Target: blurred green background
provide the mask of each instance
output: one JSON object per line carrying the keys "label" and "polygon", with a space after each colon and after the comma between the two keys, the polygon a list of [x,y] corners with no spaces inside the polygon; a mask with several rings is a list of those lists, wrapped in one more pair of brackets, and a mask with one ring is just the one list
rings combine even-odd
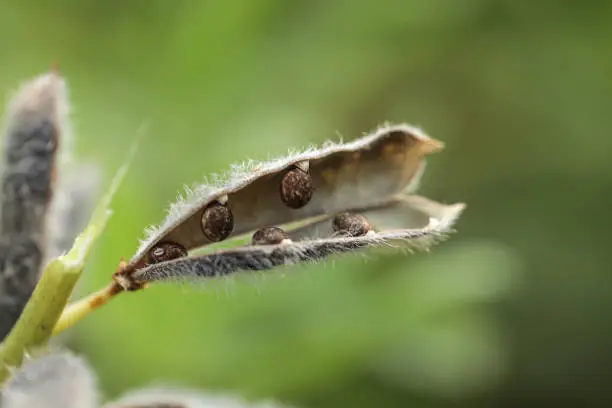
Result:
{"label": "blurred green background", "polygon": [[111,398],[129,389],[160,382],[238,393],[254,399],[271,397],[304,407],[355,407],[538,406],[544,403],[572,406],[610,406],[612,378],[612,272],[610,265],[612,186],[612,139],[609,109],[612,103],[612,1],[427,0],[329,1],[244,0],[238,1],[3,0],[0,4],[0,89],[6,94],[56,61],[69,81],[79,160],[98,162],[108,183],[142,122],[151,124],[131,169],[114,203],[114,215],[78,292],[82,295],[107,283],[121,257],[131,257],[146,226],[157,223],[182,187],[247,158],[259,158],[330,139],[352,139],[386,121],[410,122],[446,143],[447,149],[431,158],[419,193],[444,202],[465,202],[469,205],[452,238],[428,254],[332,258],[321,265],[285,268],[264,275],[242,276],[192,287],[159,286],[142,293],[122,296],[78,325],[66,339],[68,346],[89,358],[98,373],[105,398]]}

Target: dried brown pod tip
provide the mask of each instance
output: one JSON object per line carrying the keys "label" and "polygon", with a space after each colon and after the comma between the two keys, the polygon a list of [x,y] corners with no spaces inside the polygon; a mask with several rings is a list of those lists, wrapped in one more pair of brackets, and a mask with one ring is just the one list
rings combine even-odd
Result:
{"label": "dried brown pod tip", "polygon": [[372,230],[370,222],[362,215],[351,212],[344,212],[335,216],[332,222],[332,228],[334,232],[355,237],[358,236],[363,236]]}
{"label": "dried brown pod tip", "polygon": [[201,221],[202,230],[207,239],[214,242],[218,242],[224,240],[232,233],[234,226],[234,220],[233,215],[226,203],[216,202],[211,204],[204,210]]}
{"label": "dried brown pod tip", "polygon": [[252,245],[272,245],[279,244],[285,240],[288,240],[289,238],[288,234],[282,229],[277,227],[268,227],[259,229],[255,232],[252,238]]}
{"label": "dried brown pod tip", "polygon": [[147,264],[154,264],[171,260],[187,256],[187,252],[185,248],[181,245],[176,243],[170,242],[163,242],[158,244],[149,251],[147,258]]}
{"label": "dried brown pod tip", "polygon": [[280,189],[280,196],[283,203],[293,209],[298,209],[304,207],[312,198],[314,191],[312,179],[308,171],[308,161],[294,166],[284,174],[281,180]]}

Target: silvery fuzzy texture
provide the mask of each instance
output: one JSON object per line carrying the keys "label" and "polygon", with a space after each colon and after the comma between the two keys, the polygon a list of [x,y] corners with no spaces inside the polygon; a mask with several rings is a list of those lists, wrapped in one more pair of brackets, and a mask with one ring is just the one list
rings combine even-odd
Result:
{"label": "silvery fuzzy texture", "polygon": [[91,163],[71,164],[62,168],[61,178],[54,189],[54,196],[49,213],[47,226],[48,230],[47,248],[45,264],[50,260],[63,254],[70,249],[79,233],[85,228],[93,212],[100,189],[102,174],[100,167]]}
{"label": "silvery fuzzy texture", "polygon": [[423,207],[432,207],[436,217],[430,217],[429,222],[425,227],[412,229],[398,229],[376,232],[372,231],[366,235],[357,237],[343,236],[334,236],[320,239],[283,242],[277,245],[247,246],[214,252],[209,254],[182,258],[156,264],[134,271],[128,278],[140,285],[150,282],[181,281],[191,281],[199,279],[226,276],[241,271],[263,271],[286,265],[317,261],[327,257],[344,253],[358,251],[365,248],[384,247],[396,247],[407,249],[426,250],[447,236],[464,208],[463,204],[445,206],[419,198],[417,204]]}
{"label": "silvery fuzzy texture", "polygon": [[0,400],[0,407],[5,408],[94,408],[98,407],[97,380],[95,375],[87,363],[81,358],[69,352],[63,352],[50,354],[26,362],[20,369],[16,371],[2,389]]}
{"label": "silvery fuzzy texture", "polygon": [[[5,408],[96,408],[100,406],[100,398],[97,390],[98,384],[97,377],[85,359],[79,357],[68,351],[60,351],[26,361],[20,369],[16,370],[0,391],[0,407]],[[159,386],[129,391],[116,401],[106,404],[102,408],[289,408],[291,407],[269,400],[251,402],[239,396],[226,393],[206,393],[196,390],[179,387]]]}
{"label": "silvery fuzzy texture", "polygon": [[[146,237],[142,240],[139,249],[133,257],[131,263],[143,258],[151,247],[178,225],[183,222],[204,205],[248,186],[263,177],[278,173],[292,165],[326,157],[339,152],[359,152],[393,132],[400,132],[408,134],[416,140],[431,144],[432,151],[443,146],[441,142],[432,139],[420,129],[407,124],[385,124],[372,132],[357,139],[346,143],[336,143],[328,141],[321,147],[311,146],[303,151],[293,150],[286,155],[266,161],[259,161],[251,160],[231,167],[230,171],[220,176],[215,176],[212,183],[206,182],[192,188],[186,187],[185,194],[169,207],[166,217],[160,225],[147,228]],[[416,188],[424,168],[423,162],[407,187],[410,192]],[[381,202],[390,197],[370,197],[373,205],[377,200]]]}
{"label": "silvery fuzzy texture", "polygon": [[47,234],[48,213],[53,196],[53,187],[56,177],[56,163],[66,161],[66,155],[58,151],[60,144],[70,145],[69,129],[67,123],[68,109],[66,83],[57,73],[49,73],[35,78],[24,84],[10,101],[6,113],[4,135],[4,156],[2,165],[0,206],[0,340],[6,335],[22,311],[34,288],[45,258]]}
{"label": "silvery fuzzy texture", "polygon": [[176,387],[157,387],[155,388],[147,388],[135,391],[131,391],[117,401],[106,405],[102,408],[290,408],[289,406],[266,400],[257,402],[252,402],[238,396],[226,394],[212,393],[208,393],[204,394],[199,391]]}

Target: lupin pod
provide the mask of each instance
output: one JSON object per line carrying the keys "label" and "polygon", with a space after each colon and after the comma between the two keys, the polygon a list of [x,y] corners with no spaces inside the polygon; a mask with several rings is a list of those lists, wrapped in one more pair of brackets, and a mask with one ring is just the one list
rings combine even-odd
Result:
{"label": "lupin pod", "polygon": [[[213,276],[240,269],[264,269],[284,264],[305,261],[376,244],[388,240],[405,240],[440,235],[428,225],[397,224],[381,226],[374,232],[376,225],[371,223],[387,211],[406,211],[414,216],[414,210],[407,208],[405,197],[416,189],[425,165],[425,156],[443,148],[443,143],[429,137],[419,129],[405,124],[382,126],[372,133],[347,143],[328,143],[319,149],[315,148],[267,162],[250,162],[229,174],[225,182],[214,186],[203,185],[187,192],[187,196],[171,206],[166,218],[159,227],[150,228],[138,251],[130,261],[120,266],[114,278],[125,289],[137,289],[147,282],[157,280],[154,276],[179,275],[179,268],[193,271],[199,267],[198,276]],[[252,245],[201,256],[189,257],[188,252],[231,237],[255,232]],[[288,239],[266,241],[262,229],[278,228],[294,222],[303,222],[302,226],[288,232]],[[152,253],[161,253],[169,244],[179,249],[162,260],[153,262]],[[309,236],[322,222],[328,223],[325,235]],[[441,210],[447,218],[447,211],[460,211],[455,205]],[[430,208],[419,214],[430,221]],[[207,262],[218,266],[205,272]]]}
{"label": "lupin pod", "polygon": [[[452,227],[464,208],[464,204],[443,205],[415,195],[394,200],[388,204],[359,214],[342,215],[341,225],[354,233],[337,235],[333,232],[339,232],[337,216],[287,234],[288,239],[273,245],[266,245],[243,246],[202,255],[185,257],[135,270],[130,276],[131,283],[140,286],[153,282],[192,280],[225,276],[242,271],[263,271],[286,265],[308,262],[315,262],[326,257],[367,248],[382,247],[423,250],[428,248],[443,239],[452,231]],[[314,233],[316,237],[309,239],[301,239],[306,232]]]}
{"label": "lupin pod", "polygon": [[0,176],[2,187],[0,198],[0,341],[6,336],[24,308],[34,289],[48,253],[48,249],[56,231],[50,231],[50,218],[47,213],[52,212],[52,202],[56,182],[59,146],[66,143],[68,134],[67,117],[68,112],[66,83],[55,72],[39,76],[25,83],[17,92],[7,105],[3,142],[2,172]]}

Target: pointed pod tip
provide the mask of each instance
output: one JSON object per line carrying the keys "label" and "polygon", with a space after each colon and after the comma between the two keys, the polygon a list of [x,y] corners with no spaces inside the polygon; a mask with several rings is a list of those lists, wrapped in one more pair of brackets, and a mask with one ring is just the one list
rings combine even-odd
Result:
{"label": "pointed pod tip", "polygon": [[18,125],[28,115],[34,115],[40,118],[50,118],[54,116],[56,112],[66,110],[65,105],[67,105],[66,84],[64,80],[57,71],[52,70],[33,78],[23,84],[13,97],[9,104],[8,111],[8,117],[14,124]]}
{"label": "pointed pod tip", "polygon": [[421,152],[425,155],[436,153],[442,151],[445,147],[445,143],[441,141],[434,139],[427,139],[429,140],[425,140],[421,141]]}
{"label": "pointed pod tip", "polygon": [[455,213],[460,214],[467,208],[467,204],[463,203],[457,203],[449,206]]}
{"label": "pointed pod tip", "polygon": [[459,218],[462,214],[467,206],[463,203],[458,203],[448,206],[448,209],[440,221],[449,227],[456,223]]}

